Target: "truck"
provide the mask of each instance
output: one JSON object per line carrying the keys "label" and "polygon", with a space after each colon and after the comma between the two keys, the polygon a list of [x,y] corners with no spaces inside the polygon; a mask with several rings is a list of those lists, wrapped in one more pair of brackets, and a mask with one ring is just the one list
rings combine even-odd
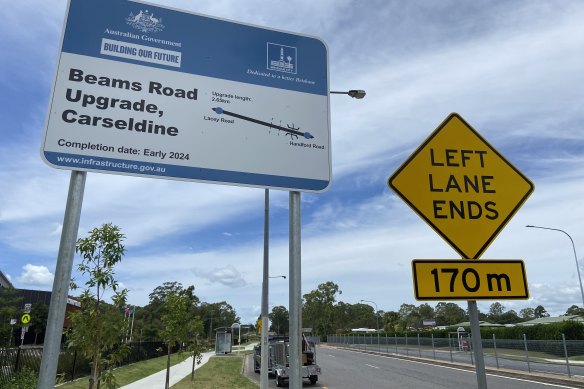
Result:
{"label": "truck", "polygon": [[[283,386],[285,382],[289,380],[290,369],[289,362],[289,337],[277,336],[275,337],[269,337],[268,342],[269,351],[268,352],[268,374],[276,377],[276,385],[279,387]],[[302,365],[301,367],[302,377],[309,380],[312,385],[316,384],[321,373],[321,368],[316,362],[316,347],[312,342],[308,342],[304,334],[302,337]],[[254,371],[259,373],[261,369],[261,346],[254,347]]]}

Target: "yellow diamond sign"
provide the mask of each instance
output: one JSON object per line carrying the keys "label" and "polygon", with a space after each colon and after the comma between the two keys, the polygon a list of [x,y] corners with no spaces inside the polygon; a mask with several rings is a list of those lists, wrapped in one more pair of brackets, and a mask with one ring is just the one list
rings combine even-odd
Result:
{"label": "yellow diamond sign", "polygon": [[453,112],[446,119],[397,170],[388,180],[389,187],[399,196],[464,258],[478,259],[534,190],[534,184],[508,161],[459,115]]}

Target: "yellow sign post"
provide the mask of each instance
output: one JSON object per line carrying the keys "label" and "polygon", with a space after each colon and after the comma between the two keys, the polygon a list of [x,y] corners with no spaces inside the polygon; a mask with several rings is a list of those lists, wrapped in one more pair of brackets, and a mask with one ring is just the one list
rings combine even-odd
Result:
{"label": "yellow sign post", "polygon": [[412,260],[412,265],[415,296],[417,300],[468,300],[491,299],[528,299],[529,295],[524,263],[520,260],[488,260],[472,261],[450,260],[419,260]]}
{"label": "yellow sign post", "polygon": [[397,170],[388,180],[389,187],[400,197],[464,258],[478,259],[534,190],[534,184],[496,150],[458,114],[452,113],[446,119]]}

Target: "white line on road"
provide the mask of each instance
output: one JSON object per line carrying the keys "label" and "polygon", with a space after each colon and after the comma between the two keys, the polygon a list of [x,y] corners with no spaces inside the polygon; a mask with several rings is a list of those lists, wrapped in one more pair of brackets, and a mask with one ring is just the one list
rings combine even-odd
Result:
{"label": "white line on road", "polygon": [[367,364],[364,365],[374,368],[379,369],[379,367],[373,365]]}
{"label": "white line on road", "polygon": [[[530,380],[531,379],[509,377],[492,373],[488,373],[485,375],[511,380],[534,383],[542,385],[547,386],[558,388],[572,389],[576,389],[576,386],[567,386],[559,384]],[[408,360],[408,362],[424,365],[432,366],[456,371],[465,372],[472,374],[477,374],[473,371],[454,367],[443,366],[425,362],[418,361]],[[389,359],[399,359],[405,361],[404,359],[393,357],[389,355],[378,355],[378,357]],[[361,351],[355,350],[347,350],[347,351],[360,354],[368,354]],[[368,366],[379,368],[374,366],[366,364]]]}
{"label": "white line on road", "polygon": [[330,357],[335,358],[335,356],[330,354],[326,354]]}

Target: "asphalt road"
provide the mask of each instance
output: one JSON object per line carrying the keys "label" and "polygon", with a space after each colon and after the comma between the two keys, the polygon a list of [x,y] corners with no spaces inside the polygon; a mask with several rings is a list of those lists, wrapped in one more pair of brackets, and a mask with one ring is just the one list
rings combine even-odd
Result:
{"label": "asphalt road", "polygon": [[[317,384],[313,386],[306,380],[303,386],[307,388],[311,387],[329,389],[387,388],[443,389],[465,389],[478,387],[475,371],[465,370],[383,356],[373,355],[364,353],[321,346],[317,350],[317,360],[322,369],[322,373]],[[488,388],[505,389],[529,389],[572,388],[569,386],[563,386],[487,374],[487,384]],[[248,356],[246,367],[246,374],[255,381],[259,383],[259,374],[253,372],[252,356]],[[269,378],[269,388],[276,388],[275,379]]]}

